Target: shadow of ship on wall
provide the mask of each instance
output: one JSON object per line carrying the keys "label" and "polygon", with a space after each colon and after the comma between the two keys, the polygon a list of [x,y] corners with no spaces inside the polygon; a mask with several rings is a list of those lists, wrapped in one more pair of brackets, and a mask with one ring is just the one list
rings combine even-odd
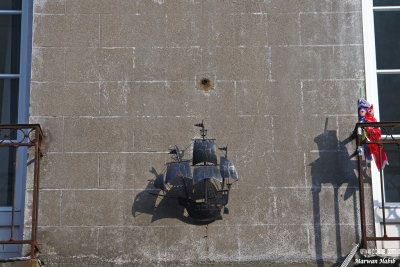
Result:
{"label": "shadow of ship on wall", "polygon": [[189,217],[183,206],[179,205],[179,202],[177,198],[168,198],[160,196],[161,189],[156,188],[154,185],[154,181],[163,177],[163,173],[159,174],[153,167],[150,172],[155,175],[155,179],[149,181],[144,191],[140,192],[135,198],[132,207],[132,213],[133,217],[138,217],[142,214],[147,214],[152,215],[151,223],[152,222],[165,218],[173,218],[181,220],[183,222],[190,224],[197,224],[194,220]]}

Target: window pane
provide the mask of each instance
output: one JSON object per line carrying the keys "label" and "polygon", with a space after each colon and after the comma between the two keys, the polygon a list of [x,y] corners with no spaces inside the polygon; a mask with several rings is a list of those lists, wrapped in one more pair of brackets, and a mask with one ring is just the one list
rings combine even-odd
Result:
{"label": "window pane", "polygon": [[400,0],[374,0],[373,3],[374,6],[400,6]]}
{"label": "window pane", "polygon": [[23,1],[21,0],[0,0],[0,10],[21,10],[22,6],[21,2]]}
{"label": "window pane", "polygon": [[21,20],[21,15],[0,15],[0,74],[19,74],[20,47],[20,42]]}
{"label": "window pane", "polygon": [[380,11],[378,12],[374,12],[375,36],[377,68],[380,69],[400,69],[400,11],[386,11],[384,12]]}
{"label": "window pane", "polygon": [[400,121],[400,110],[399,106],[400,100],[400,74],[378,74],[378,91],[379,103],[380,121]]}
{"label": "window pane", "polygon": [[400,158],[399,147],[395,144],[385,144],[384,149],[388,157],[389,165],[384,168],[384,176],[385,194],[385,198],[387,202],[400,202]]}
{"label": "window pane", "polygon": [[13,192],[15,169],[14,160],[15,162],[15,148],[11,147],[0,147],[0,202],[0,206],[12,206],[13,200]]}
{"label": "window pane", "polygon": [[18,105],[19,87],[18,89],[19,84],[17,79],[0,79],[0,124],[4,124],[17,123],[18,121]]}

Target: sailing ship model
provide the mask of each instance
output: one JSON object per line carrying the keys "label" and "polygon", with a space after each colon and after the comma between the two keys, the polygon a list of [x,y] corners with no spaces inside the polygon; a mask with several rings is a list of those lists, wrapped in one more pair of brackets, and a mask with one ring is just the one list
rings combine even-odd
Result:
{"label": "sailing ship model", "polygon": [[194,125],[201,128],[201,139],[194,139],[192,159],[184,159],[184,150],[180,150],[177,145],[170,152],[174,161],[166,163],[166,168],[165,175],[159,176],[154,183],[155,187],[162,190],[164,197],[168,197],[177,198],[179,204],[185,208],[189,216],[196,221],[205,222],[211,222],[215,220],[222,219],[221,212],[229,213],[227,206],[229,197],[229,192],[233,183],[239,179],[234,165],[228,158],[228,147],[219,148],[220,151],[224,151],[225,155],[220,157],[219,164],[217,158],[217,151],[215,143],[215,139],[206,139],[207,132],[203,121],[199,124]]}

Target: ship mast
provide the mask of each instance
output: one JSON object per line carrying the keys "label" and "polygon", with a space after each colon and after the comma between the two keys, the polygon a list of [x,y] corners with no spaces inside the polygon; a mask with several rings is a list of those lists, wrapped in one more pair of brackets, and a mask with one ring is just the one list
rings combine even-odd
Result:
{"label": "ship mast", "polygon": [[193,125],[195,126],[203,128],[200,130],[201,134],[203,140],[205,140],[205,138],[207,134],[207,130],[205,128],[204,124],[204,120],[202,120],[202,122],[198,124]]}
{"label": "ship mast", "polygon": [[175,148],[171,150],[170,150],[169,154],[176,155],[173,158],[179,162],[181,162],[184,155],[184,150],[180,151],[177,145],[175,145]]}
{"label": "ship mast", "polygon": [[[224,146],[226,147],[219,148],[219,150],[224,151],[225,151],[225,158],[227,158],[228,150],[228,145]],[[224,189],[225,183],[225,177],[222,177],[223,181],[222,186],[222,190]],[[229,186],[228,187],[229,189]]]}
{"label": "ship mast", "polygon": [[[201,131],[202,140],[205,141],[205,138],[207,134],[207,130],[205,128],[204,124],[204,120],[202,120],[202,122],[198,124],[196,124],[193,126],[201,127],[200,133]],[[207,202],[208,198],[208,193],[206,180],[204,180],[204,186],[205,198],[205,202]],[[205,167],[207,164],[205,160],[204,159],[203,163]]]}

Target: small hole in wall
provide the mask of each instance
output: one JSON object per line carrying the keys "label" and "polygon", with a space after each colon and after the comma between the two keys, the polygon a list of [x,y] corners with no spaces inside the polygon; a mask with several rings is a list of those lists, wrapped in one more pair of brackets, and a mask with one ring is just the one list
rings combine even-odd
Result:
{"label": "small hole in wall", "polygon": [[200,84],[203,89],[203,90],[208,91],[210,89],[211,85],[211,80],[207,78],[202,78],[200,82]]}

